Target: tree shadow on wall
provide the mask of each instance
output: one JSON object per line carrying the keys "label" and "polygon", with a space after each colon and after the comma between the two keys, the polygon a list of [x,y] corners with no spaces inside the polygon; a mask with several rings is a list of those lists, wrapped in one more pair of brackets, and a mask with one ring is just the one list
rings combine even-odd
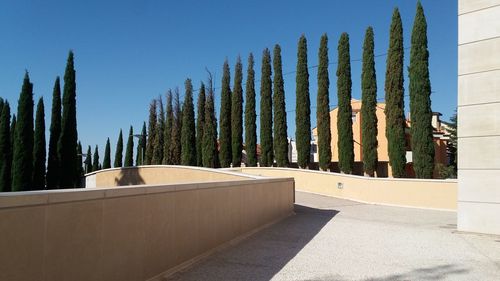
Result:
{"label": "tree shadow on wall", "polygon": [[120,174],[116,177],[115,178],[115,183],[117,186],[138,185],[145,184],[144,180],[140,174],[138,168],[132,167],[134,168],[123,168],[120,170]]}
{"label": "tree shadow on wall", "polygon": [[322,210],[299,205],[295,205],[296,215],[287,218],[261,231],[242,241],[236,246],[215,254],[186,270],[176,273],[167,280],[270,280],[311,241],[332,218],[340,212],[333,210]]}

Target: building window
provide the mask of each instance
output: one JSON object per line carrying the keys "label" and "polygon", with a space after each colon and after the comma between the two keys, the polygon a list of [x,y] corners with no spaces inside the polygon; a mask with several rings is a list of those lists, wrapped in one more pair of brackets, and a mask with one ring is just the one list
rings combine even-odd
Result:
{"label": "building window", "polygon": [[355,123],[356,123],[356,118],[357,112],[352,112],[352,117],[351,115],[352,119],[352,122]]}

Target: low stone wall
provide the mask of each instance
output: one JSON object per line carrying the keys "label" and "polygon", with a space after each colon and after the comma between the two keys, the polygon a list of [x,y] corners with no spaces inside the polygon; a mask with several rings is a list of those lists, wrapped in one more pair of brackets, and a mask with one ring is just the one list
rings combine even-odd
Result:
{"label": "low stone wall", "polygon": [[110,187],[132,185],[148,185],[165,184],[182,183],[205,182],[240,180],[248,180],[256,178],[248,175],[244,175],[227,171],[197,167],[183,166],[155,165],[144,166],[106,169],[87,174],[85,175],[86,183],[86,187]]}
{"label": "low stone wall", "polygon": [[310,192],[357,201],[369,203],[434,209],[449,210],[457,210],[457,180],[433,180],[411,179],[379,178],[372,178],[316,171],[286,168],[261,168],[248,168],[234,169],[234,171],[240,171],[246,174],[274,177],[293,177],[295,180],[296,190]]}
{"label": "low stone wall", "polygon": [[189,184],[132,186],[116,188],[95,188],[43,191],[0,193],[0,280],[12,281],[23,280],[161,280],[165,274],[174,271],[196,258],[232,240],[289,215],[293,213],[294,183],[292,178],[260,179]]}

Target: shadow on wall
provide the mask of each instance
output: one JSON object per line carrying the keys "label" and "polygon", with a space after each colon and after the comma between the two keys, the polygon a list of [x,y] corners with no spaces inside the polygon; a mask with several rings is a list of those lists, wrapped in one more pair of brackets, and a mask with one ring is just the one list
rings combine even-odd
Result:
{"label": "shadow on wall", "polygon": [[308,244],[312,239],[338,212],[334,210],[323,210],[297,205],[295,205],[295,209],[296,215],[288,217],[288,218],[263,230],[241,242],[237,247],[232,247],[224,251],[215,254],[209,258],[200,262],[186,271],[182,271],[171,276],[172,280],[270,280],[276,274]]}
{"label": "shadow on wall", "polygon": [[120,174],[115,178],[115,182],[117,186],[138,185],[145,184],[144,180],[141,176],[138,168],[132,168],[128,169],[126,168],[120,170]]}

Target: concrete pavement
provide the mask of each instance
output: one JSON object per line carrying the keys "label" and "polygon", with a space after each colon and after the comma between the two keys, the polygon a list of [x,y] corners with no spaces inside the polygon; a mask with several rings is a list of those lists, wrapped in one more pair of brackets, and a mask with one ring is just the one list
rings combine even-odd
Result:
{"label": "concrete pavement", "polygon": [[255,234],[236,245],[216,253],[186,269],[171,276],[171,280],[371,280],[376,281],[399,280],[500,280],[500,237],[474,234],[458,233],[456,229],[456,212],[448,212],[373,205],[365,204],[307,193],[296,192],[296,214]]}

